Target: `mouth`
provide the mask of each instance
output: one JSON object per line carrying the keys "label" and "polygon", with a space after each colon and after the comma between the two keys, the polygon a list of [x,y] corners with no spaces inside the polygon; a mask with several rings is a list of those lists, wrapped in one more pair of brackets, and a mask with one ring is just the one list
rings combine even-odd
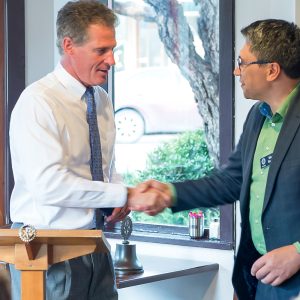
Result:
{"label": "mouth", "polygon": [[98,69],[97,72],[99,72],[103,73],[107,75],[109,70],[105,69]]}

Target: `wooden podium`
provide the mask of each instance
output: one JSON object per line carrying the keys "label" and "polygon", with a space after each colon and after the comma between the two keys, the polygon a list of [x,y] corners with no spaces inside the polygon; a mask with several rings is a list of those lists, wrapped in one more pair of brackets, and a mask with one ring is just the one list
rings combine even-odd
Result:
{"label": "wooden podium", "polygon": [[28,243],[22,242],[18,234],[19,229],[0,229],[0,260],[15,265],[15,268],[21,271],[21,300],[41,300],[45,299],[45,272],[50,265],[70,259],[95,252],[110,252],[110,247],[101,230],[38,230],[35,239]]}

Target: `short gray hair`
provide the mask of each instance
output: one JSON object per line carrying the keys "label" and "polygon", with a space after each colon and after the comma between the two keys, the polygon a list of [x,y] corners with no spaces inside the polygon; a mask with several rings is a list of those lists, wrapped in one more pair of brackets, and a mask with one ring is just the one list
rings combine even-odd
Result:
{"label": "short gray hair", "polygon": [[117,17],[113,11],[106,6],[102,4],[95,0],[81,0],[79,1],[70,1],[65,4],[59,11],[57,17],[56,25],[57,29],[57,41],[56,43],[60,54],[63,54],[62,42],[65,37],[71,37],[75,44],[80,45],[87,41],[87,28],[92,24],[98,24],[103,25],[109,27],[115,27],[118,21]]}
{"label": "short gray hair", "polygon": [[256,59],[271,62],[277,62],[281,67],[287,76],[294,79],[300,77],[300,29],[293,23],[277,19],[268,19],[264,20],[260,20],[252,23],[240,31],[246,39],[246,40],[250,45],[250,50],[258,57]]}

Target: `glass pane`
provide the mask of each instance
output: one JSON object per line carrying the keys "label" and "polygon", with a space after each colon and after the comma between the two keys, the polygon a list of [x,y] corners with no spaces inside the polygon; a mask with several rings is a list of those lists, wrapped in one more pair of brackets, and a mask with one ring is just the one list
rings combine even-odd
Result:
{"label": "glass pane", "polygon": [[[117,171],[123,175],[126,184],[133,185],[150,178],[168,182],[199,178],[210,173],[218,159],[219,144],[218,125],[218,65],[218,1],[196,1],[188,0],[159,2],[156,7],[152,5],[152,1],[123,1],[114,1],[114,7],[118,15],[120,23],[117,29],[118,46],[115,52],[116,63],[114,76],[114,97],[117,134],[116,155]],[[165,224],[188,225],[188,212],[182,212],[173,215],[167,210],[157,216],[150,217],[142,213],[132,213],[133,221]],[[210,219],[219,216],[219,209],[203,209],[208,227]]]}

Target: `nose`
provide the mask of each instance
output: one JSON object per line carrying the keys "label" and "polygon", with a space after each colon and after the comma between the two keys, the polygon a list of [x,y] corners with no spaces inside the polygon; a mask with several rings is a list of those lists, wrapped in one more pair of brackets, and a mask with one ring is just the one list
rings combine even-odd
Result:
{"label": "nose", "polygon": [[115,65],[114,51],[113,53],[113,51],[109,51],[109,53],[107,53],[107,56],[105,60],[110,66]]}
{"label": "nose", "polygon": [[241,72],[238,66],[236,66],[233,72],[234,76],[240,76],[241,74]]}

